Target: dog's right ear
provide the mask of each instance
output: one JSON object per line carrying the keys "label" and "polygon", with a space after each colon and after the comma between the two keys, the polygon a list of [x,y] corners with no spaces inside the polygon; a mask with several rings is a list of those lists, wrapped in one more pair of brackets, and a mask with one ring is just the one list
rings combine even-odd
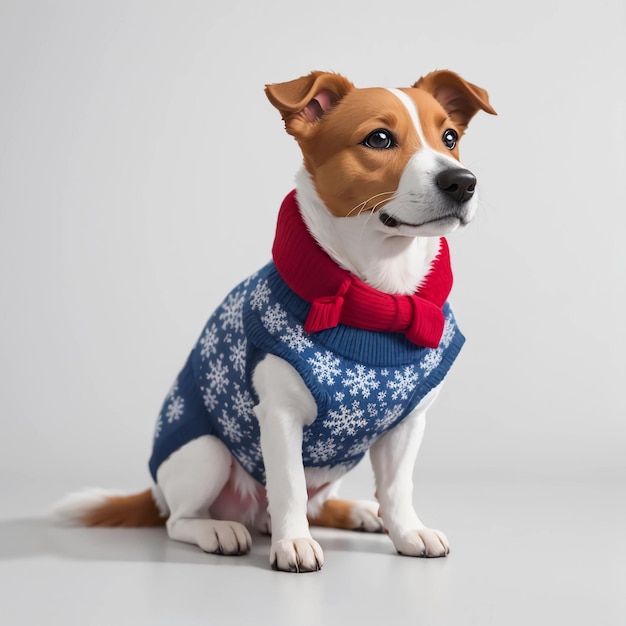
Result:
{"label": "dog's right ear", "polygon": [[298,140],[304,140],[311,137],[317,126],[317,122],[345,96],[355,85],[339,74],[315,71],[310,74],[288,82],[266,85],[265,92],[270,102],[281,114],[287,132]]}

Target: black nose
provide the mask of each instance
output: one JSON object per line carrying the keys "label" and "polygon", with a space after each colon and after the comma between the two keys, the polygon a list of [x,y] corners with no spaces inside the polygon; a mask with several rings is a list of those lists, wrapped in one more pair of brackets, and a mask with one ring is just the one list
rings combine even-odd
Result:
{"label": "black nose", "polygon": [[448,194],[456,200],[461,203],[468,201],[473,195],[475,190],[476,180],[475,176],[467,169],[455,168],[450,168],[439,173],[436,178],[436,183],[442,191]]}

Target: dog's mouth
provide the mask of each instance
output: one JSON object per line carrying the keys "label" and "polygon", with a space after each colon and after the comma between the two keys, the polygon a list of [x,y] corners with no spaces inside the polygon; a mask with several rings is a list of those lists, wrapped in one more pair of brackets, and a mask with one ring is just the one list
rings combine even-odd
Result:
{"label": "dog's mouth", "polygon": [[383,211],[379,212],[379,220],[383,225],[393,229],[402,227],[403,226],[416,229],[426,226],[433,226],[443,228],[448,228],[466,224],[463,218],[454,214],[450,214],[428,220],[418,223],[414,223],[406,222],[394,217]]}

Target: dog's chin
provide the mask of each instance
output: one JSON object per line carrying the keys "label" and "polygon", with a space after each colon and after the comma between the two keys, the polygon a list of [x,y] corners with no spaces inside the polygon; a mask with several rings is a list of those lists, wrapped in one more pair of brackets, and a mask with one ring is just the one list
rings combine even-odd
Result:
{"label": "dog's chin", "polygon": [[446,235],[467,224],[468,222],[457,216],[453,215],[446,216],[417,224],[406,223],[384,212],[380,212],[379,220],[385,231],[392,235],[411,237],[440,237]]}

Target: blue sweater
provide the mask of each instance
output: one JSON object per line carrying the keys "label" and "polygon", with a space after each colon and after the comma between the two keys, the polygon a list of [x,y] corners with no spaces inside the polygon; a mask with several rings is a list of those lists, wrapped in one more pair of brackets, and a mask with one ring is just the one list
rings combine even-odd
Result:
{"label": "blue sweater", "polygon": [[318,415],[314,422],[304,429],[302,456],[305,467],[343,466],[347,470],[355,466],[376,439],[405,418],[429,392],[443,380],[464,342],[448,304],[444,304],[445,328],[439,347],[435,349],[424,348],[411,343],[400,333],[366,331],[342,325],[313,334],[307,334],[302,327],[311,306],[290,290],[271,261],[259,272],[238,285],[226,298],[210,318],[182,370],[168,394],[158,417],[149,467],[154,479],[161,463],[172,453],[193,439],[208,434],[218,437],[228,448],[240,464],[259,482],[265,483],[265,473],[260,445],[259,426],[252,409],[258,400],[252,384],[252,373],[256,364],[268,353],[285,359],[298,371],[317,403]]}

